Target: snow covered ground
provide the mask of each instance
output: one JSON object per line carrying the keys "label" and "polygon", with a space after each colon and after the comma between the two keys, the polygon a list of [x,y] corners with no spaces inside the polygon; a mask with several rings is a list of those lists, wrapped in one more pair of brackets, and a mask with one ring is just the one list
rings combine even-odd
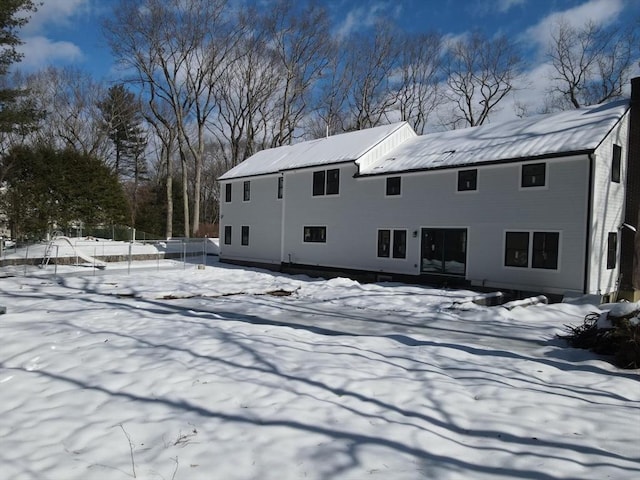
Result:
{"label": "snow covered ground", "polygon": [[523,308],[480,307],[468,301],[473,292],[440,290],[396,284],[361,284],[345,279],[322,280],[288,276],[218,264],[211,257],[205,270],[191,265],[163,271],[109,267],[98,274],[81,267],[60,266],[56,278],[43,269],[33,275],[0,278],[0,304],[8,308],[0,320],[0,476],[11,480],[138,479],[412,479],[640,479],[640,372],[619,370],[591,353],[568,348],[554,336],[568,323],[576,324],[595,307],[569,304],[539,305]]}

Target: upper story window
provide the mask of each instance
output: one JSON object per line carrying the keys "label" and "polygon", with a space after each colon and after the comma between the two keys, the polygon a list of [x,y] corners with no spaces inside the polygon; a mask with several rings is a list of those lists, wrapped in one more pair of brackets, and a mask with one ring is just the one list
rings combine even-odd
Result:
{"label": "upper story window", "polygon": [[303,241],[306,243],[326,243],[326,226],[305,226],[303,229]]}
{"label": "upper story window", "polygon": [[611,181],[616,183],[620,183],[621,175],[621,162],[622,150],[621,146],[613,144],[611,179]]}
{"label": "upper story window", "polygon": [[470,170],[464,170],[458,171],[458,180],[457,191],[473,191],[477,190],[477,169],[472,169]]}
{"label": "upper story window", "polygon": [[339,194],[340,169],[330,169],[325,171],[317,171],[313,173],[313,188],[312,192],[313,196],[334,195]]}
{"label": "upper story window", "polygon": [[225,202],[227,202],[227,203],[232,201],[232,185],[231,183],[227,183],[225,186]]}
{"label": "upper story window", "polygon": [[386,178],[386,196],[396,196],[401,194],[401,177],[390,177]]}
{"label": "upper story window", "polygon": [[525,188],[530,187],[541,187],[546,185],[546,163],[536,163],[534,164],[526,164],[522,165],[521,182],[521,187]]}
{"label": "upper story window", "polygon": [[250,201],[250,181],[244,181],[243,186],[243,201]]}
{"label": "upper story window", "polygon": [[282,199],[283,197],[283,187],[284,177],[280,176],[279,178],[278,176],[277,189],[277,197],[278,199]]}

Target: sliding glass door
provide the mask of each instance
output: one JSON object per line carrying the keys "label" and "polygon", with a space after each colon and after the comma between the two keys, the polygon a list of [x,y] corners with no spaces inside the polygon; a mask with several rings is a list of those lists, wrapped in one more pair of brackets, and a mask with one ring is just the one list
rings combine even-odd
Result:
{"label": "sliding glass door", "polygon": [[421,234],[421,273],[429,273],[453,275],[459,275],[464,276],[466,272],[466,257],[467,229],[445,229],[423,228]]}

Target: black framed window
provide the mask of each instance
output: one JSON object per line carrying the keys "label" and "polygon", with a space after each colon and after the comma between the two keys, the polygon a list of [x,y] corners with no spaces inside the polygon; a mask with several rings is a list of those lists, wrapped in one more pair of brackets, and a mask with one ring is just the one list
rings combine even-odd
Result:
{"label": "black framed window", "polygon": [[250,181],[244,181],[243,186],[243,200],[246,201],[250,201]]}
{"label": "black framed window", "polygon": [[395,196],[401,194],[401,177],[388,177],[386,180],[386,196]]}
{"label": "black framed window", "polygon": [[546,163],[536,163],[534,164],[528,164],[522,165],[521,187],[536,187],[545,186],[546,182]]}
{"label": "black framed window", "polygon": [[246,246],[250,245],[249,244],[249,226],[242,226],[241,229],[241,245]]}
{"label": "black framed window", "polygon": [[326,179],[327,183],[326,186],[326,195],[334,195],[339,194],[339,190],[340,170],[338,169],[327,170]]}
{"label": "black framed window", "polygon": [[616,267],[617,251],[617,233],[615,232],[608,233],[607,252],[607,269],[613,269]]}
{"label": "black framed window", "polygon": [[555,232],[533,232],[532,268],[547,269],[558,269],[559,233]]}
{"label": "black framed window", "polygon": [[320,196],[325,195],[325,171],[317,171],[313,173],[313,196]]}
{"label": "black framed window", "polygon": [[225,202],[227,202],[228,203],[232,201],[232,185],[231,183],[227,183],[225,186]]}
{"label": "black framed window", "polygon": [[277,197],[278,199],[282,199],[283,197],[283,185],[284,177],[280,176],[279,178],[278,176],[277,191]]}
{"label": "black framed window", "polygon": [[613,144],[613,149],[612,168],[611,173],[611,181],[616,183],[620,183],[621,175],[621,162],[622,150],[621,146]]}
{"label": "black framed window", "polygon": [[393,247],[392,252],[393,258],[397,258],[402,259],[406,258],[406,246],[407,230],[393,230]]}
{"label": "black framed window", "polygon": [[227,224],[224,228],[224,244],[227,245],[231,245],[232,243],[232,227],[228,225]]}
{"label": "black framed window", "polygon": [[326,227],[322,226],[305,226],[303,229],[303,241],[306,243],[326,243]]}
{"label": "black framed window", "polygon": [[462,170],[458,172],[458,182],[457,191],[473,191],[477,190],[477,169],[472,169],[470,170]]}
{"label": "black framed window", "polygon": [[518,267],[528,267],[529,237],[529,232],[506,232],[505,247],[505,266]]}
{"label": "black framed window", "polygon": [[391,235],[390,230],[386,229],[378,230],[377,255],[378,257],[385,258],[390,258]]}

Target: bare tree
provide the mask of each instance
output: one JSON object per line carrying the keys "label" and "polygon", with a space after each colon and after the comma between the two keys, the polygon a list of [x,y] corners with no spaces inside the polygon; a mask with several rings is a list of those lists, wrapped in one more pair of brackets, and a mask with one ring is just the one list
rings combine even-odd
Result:
{"label": "bare tree", "polygon": [[[205,139],[205,125],[215,106],[214,87],[223,72],[224,67],[230,64],[227,60],[229,54],[238,50],[234,47],[242,33],[227,6],[229,0],[121,0],[112,18],[105,23],[105,34],[115,56],[121,63],[135,71],[137,81],[149,96],[152,103],[166,102],[171,108],[178,131],[177,141],[183,172],[183,182],[185,225],[185,237],[198,231],[200,214],[201,184]],[[194,188],[192,228],[189,227],[188,176],[190,158],[194,163]]]}
{"label": "bare tree", "polygon": [[491,112],[495,111],[498,105],[515,87],[515,81],[524,65],[516,43],[504,36],[489,38],[479,31],[475,31],[468,36],[451,43],[445,56],[444,68],[448,90],[445,94],[453,104],[455,111],[450,122],[453,127],[482,125],[488,118]]}
{"label": "bare tree", "polygon": [[409,122],[418,134],[423,134],[430,115],[441,102],[441,97],[439,85],[440,79],[440,69],[442,42],[440,35],[432,33],[431,34],[407,35],[403,40],[400,55],[400,83],[398,93],[398,104],[401,120]]}
{"label": "bare tree", "polygon": [[623,29],[616,25],[605,27],[590,21],[579,27],[572,26],[565,19],[561,19],[554,26],[547,54],[553,66],[553,84],[549,91],[552,96],[552,103],[555,108],[574,108],[601,103],[622,96],[624,87],[628,84],[630,75],[638,52],[637,46],[638,38],[637,32],[633,28]]}

